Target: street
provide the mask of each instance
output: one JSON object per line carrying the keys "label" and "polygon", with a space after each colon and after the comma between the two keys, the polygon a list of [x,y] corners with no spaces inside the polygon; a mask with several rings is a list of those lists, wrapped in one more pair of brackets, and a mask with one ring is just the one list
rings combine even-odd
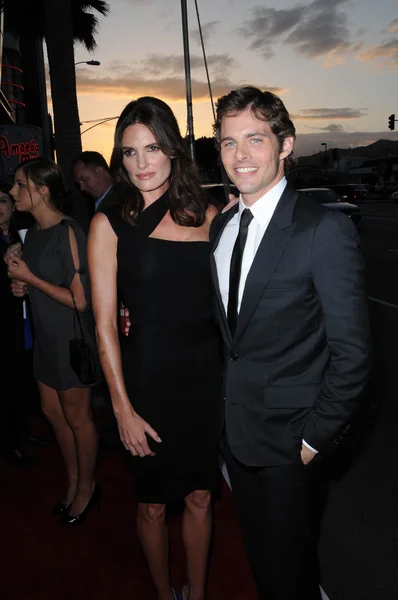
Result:
{"label": "street", "polygon": [[367,280],[374,355],[367,405],[354,427],[351,438],[336,458],[332,470],[332,483],[323,522],[320,550],[320,558],[324,589],[331,600],[397,600],[398,596],[398,407],[397,397],[398,381],[398,287],[397,283],[398,265],[398,204],[383,202],[360,204],[364,215],[359,226],[361,245],[367,264]]}

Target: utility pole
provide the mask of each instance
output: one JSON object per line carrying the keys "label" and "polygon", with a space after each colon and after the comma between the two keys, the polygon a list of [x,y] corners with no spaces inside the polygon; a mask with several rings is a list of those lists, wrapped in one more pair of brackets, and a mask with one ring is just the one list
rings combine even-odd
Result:
{"label": "utility pole", "polygon": [[323,157],[324,161],[324,179],[326,180],[327,173],[328,159],[328,150],[327,143],[321,143],[321,146],[325,146],[323,147],[325,148]]}
{"label": "utility pole", "polygon": [[182,22],[184,53],[185,76],[186,90],[187,114],[187,123],[189,144],[191,156],[193,161],[195,160],[194,147],[194,139],[193,116],[192,98],[191,77],[190,63],[189,40],[188,25],[187,4],[186,0],[181,0]]}

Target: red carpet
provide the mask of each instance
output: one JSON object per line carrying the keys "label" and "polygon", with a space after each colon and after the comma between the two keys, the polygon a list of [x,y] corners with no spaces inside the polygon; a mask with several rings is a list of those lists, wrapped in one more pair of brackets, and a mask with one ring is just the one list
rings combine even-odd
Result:
{"label": "red carpet", "polygon": [[[1,500],[1,541],[2,553],[0,579],[1,597],[8,600],[152,600],[155,596],[139,546],[135,532],[135,505],[130,475],[123,451],[115,450],[101,452],[96,477],[103,491],[100,511],[95,506],[82,527],[67,529],[59,527],[56,518],[51,515],[51,508],[62,496],[65,480],[62,462],[55,444],[47,447],[33,448],[39,463],[29,468],[11,466],[0,460]],[[248,566],[245,558],[230,491],[224,482],[220,497],[215,502],[214,542],[210,567],[207,600],[255,600],[255,592]],[[170,515],[170,528],[172,584],[178,591],[185,582],[184,555],[180,534],[181,520],[179,515]]]}

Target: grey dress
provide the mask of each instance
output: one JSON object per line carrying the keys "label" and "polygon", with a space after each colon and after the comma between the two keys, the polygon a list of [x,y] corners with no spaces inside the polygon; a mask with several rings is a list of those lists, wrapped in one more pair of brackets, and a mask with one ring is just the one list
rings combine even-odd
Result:
{"label": "grey dress", "polygon": [[[89,387],[81,383],[70,364],[69,351],[69,341],[74,338],[74,332],[78,327],[74,310],[54,300],[36,288],[30,287],[29,291],[35,335],[34,348],[34,375],[37,380],[57,390],[65,390],[76,387]],[[83,230],[77,222],[71,219],[66,219],[49,228],[39,230],[35,228],[28,229],[23,250],[23,258],[32,272],[38,277],[55,285],[69,288],[77,271],[73,259],[69,237],[69,225],[73,228],[77,242],[79,254],[79,272],[87,301],[90,302],[90,294],[86,250],[86,240]],[[94,321],[90,306],[87,311],[79,314],[86,340],[96,353]],[[98,382],[100,379],[100,367],[97,359]]]}

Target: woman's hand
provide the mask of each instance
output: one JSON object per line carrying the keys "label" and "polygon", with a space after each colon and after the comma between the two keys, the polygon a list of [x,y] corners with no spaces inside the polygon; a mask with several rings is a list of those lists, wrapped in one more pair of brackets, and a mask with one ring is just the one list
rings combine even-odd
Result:
{"label": "woman's hand", "polygon": [[22,254],[22,244],[19,242],[17,243],[9,246],[3,257],[5,262],[8,263],[8,261],[12,258],[17,257],[15,258],[20,258]]}
{"label": "woman's hand", "polygon": [[129,309],[126,307],[124,307],[120,309],[120,329],[122,334],[128,337],[130,329],[131,325]]}
{"label": "woman's hand", "polygon": [[12,294],[16,297],[23,298],[26,294],[28,285],[25,283],[21,281],[16,280],[12,280],[11,287]]}
{"label": "woman's hand", "polygon": [[24,260],[15,256],[7,260],[8,272],[8,277],[14,280],[28,284],[32,283],[34,277],[32,273]]}
{"label": "woman's hand", "polygon": [[130,408],[129,408],[121,414],[117,414],[117,419],[120,437],[125,448],[134,456],[138,456],[142,457],[147,456],[155,456],[155,454],[149,447],[147,439],[147,434],[155,441],[159,443],[162,441],[157,433],[149,424]]}

